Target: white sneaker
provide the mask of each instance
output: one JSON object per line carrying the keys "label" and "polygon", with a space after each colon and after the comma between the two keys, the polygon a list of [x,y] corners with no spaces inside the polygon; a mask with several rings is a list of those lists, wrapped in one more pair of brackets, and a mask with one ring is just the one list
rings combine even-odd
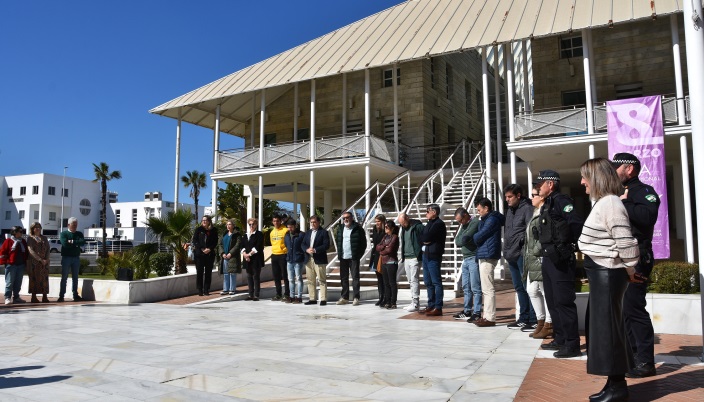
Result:
{"label": "white sneaker", "polygon": [[353,301],[352,305],[354,306],[358,306],[360,304],[359,299],[355,298]]}
{"label": "white sneaker", "polygon": [[5,298],[5,305],[7,305],[12,304],[12,300],[9,298]]}
{"label": "white sneaker", "polygon": [[348,300],[343,298],[342,298],[338,300],[336,304],[339,305],[343,305],[348,304]]}
{"label": "white sneaker", "polygon": [[404,308],[404,310],[409,311],[418,311],[419,309],[418,305],[414,303],[412,303],[410,304]]}

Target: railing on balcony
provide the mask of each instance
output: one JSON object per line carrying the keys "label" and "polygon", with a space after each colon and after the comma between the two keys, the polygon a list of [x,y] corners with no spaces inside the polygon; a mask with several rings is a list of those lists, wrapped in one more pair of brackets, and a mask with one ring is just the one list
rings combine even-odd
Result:
{"label": "railing on balcony", "polygon": [[[390,162],[394,162],[394,144],[374,136],[367,137],[362,133],[355,133],[340,136],[320,138],[315,140],[315,160],[331,160],[360,157],[364,157],[368,146],[370,156]],[[265,147],[263,166],[267,167],[310,162],[311,143],[308,141],[291,143],[282,143]],[[260,166],[260,149],[256,148],[231,150],[220,152],[218,168],[220,172],[256,168]]]}
{"label": "railing on balcony", "polygon": [[[522,114],[515,117],[516,140],[520,140],[551,136],[563,136],[587,134],[587,113],[585,108],[575,108],[570,109],[542,111]],[[662,96],[662,103],[663,125],[678,125],[677,101],[676,97],[668,97]],[[607,122],[606,103],[594,105],[594,129],[595,133],[607,132]],[[687,96],[685,101],[686,121],[690,121],[689,97]]]}

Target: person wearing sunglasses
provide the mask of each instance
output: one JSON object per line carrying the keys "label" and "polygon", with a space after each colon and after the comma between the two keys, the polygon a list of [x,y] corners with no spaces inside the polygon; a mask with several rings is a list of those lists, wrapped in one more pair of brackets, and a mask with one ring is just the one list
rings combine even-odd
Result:
{"label": "person wearing sunglasses", "polygon": [[212,272],[215,264],[218,242],[218,237],[217,230],[212,223],[212,218],[205,214],[202,218],[201,225],[195,231],[191,242],[194,252],[196,271],[197,288],[200,296],[208,295],[211,282]]}
{"label": "person wearing sunglasses", "polygon": [[440,206],[437,204],[432,204],[427,207],[426,216],[428,221],[421,234],[419,241],[422,246],[423,276],[424,282],[426,286],[428,299],[426,309],[418,311],[428,316],[442,316],[442,312],[444,292],[443,288],[441,270],[441,263],[445,249],[445,245],[447,230],[446,225],[440,217]]}
{"label": "person wearing sunglasses", "polygon": [[243,239],[241,252],[243,264],[247,273],[248,285],[248,300],[258,301],[260,293],[260,280],[261,270],[264,265],[264,235],[258,228],[258,221],[254,218],[249,218],[247,232],[246,239]]}

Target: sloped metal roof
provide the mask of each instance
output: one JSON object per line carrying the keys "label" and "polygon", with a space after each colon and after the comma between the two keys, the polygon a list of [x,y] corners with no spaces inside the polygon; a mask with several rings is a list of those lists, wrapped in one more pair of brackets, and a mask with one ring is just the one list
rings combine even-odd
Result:
{"label": "sloped metal roof", "polygon": [[559,34],[589,28],[607,26],[674,13],[682,12],[681,0],[409,0],[231,74],[154,108],[149,112],[178,119],[180,107],[183,121],[210,128],[214,127],[214,112],[216,105],[221,104],[221,131],[243,136],[244,124],[251,117],[253,97],[257,112],[260,105],[258,90],[266,89],[266,102],[270,103],[290,89],[292,83],[410,61],[432,56],[469,50],[489,45]]}

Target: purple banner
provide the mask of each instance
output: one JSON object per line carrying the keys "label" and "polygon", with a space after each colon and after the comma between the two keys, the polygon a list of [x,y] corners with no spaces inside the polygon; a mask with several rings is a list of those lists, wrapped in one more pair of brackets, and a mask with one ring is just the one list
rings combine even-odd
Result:
{"label": "purple banner", "polygon": [[660,95],[612,101],[607,101],[608,147],[608,153],[611,160],[616,153],[627,152],[638,157],[641,163],[640,180],[644,183],[652,186],[660,197],[661,202],[658,213],[658,217],[654,230],[652,244],[655,259],[665,259],[670,257],[669,225],[665,159],[664,150],[664,132],[662,120],[661,101]]}

